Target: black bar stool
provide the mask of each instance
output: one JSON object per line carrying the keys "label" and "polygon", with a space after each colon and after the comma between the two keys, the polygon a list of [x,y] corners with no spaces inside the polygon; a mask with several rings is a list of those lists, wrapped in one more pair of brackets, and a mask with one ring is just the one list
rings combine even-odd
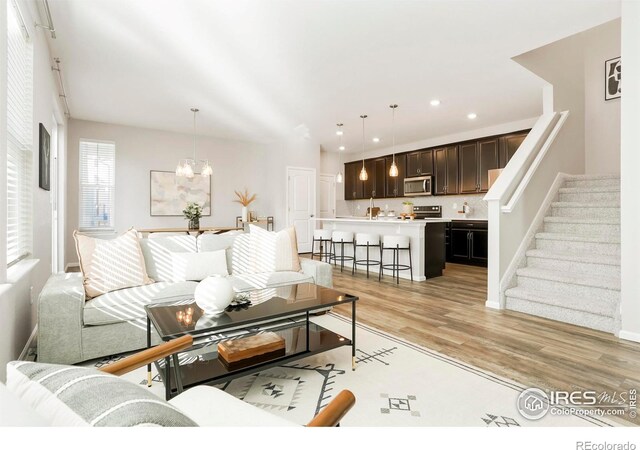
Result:
{"label": "black bar stool", "polygon": [[312,240],[312,246],[311,259],[314,259],[314,252],[316,243],[319,243],[319,260],[322,261],[324,254],[325,262],[329,262],[332,254],[331,251],[331,245],[332,231],[327,229],[315,229]]}
{"label": "black bar stool", "polygon": [[[366,267],[367,278],[369,278],[369,266],[379,266],[381,263],[381,256],[380,235],[369,233],[357,233],[354,246],[354,255],[356,258],[353,262],[353,267],[352,274],[356,273],[355,272],[356,265],[365,265]],[[357,251],[358,247],[366,247],[366,260],[357,259]],[[372,247],[377,248],[379,253],[380,259],[378,260],[374,260],[370,259],[370,248]]]}
{"label": "black bar stool", "polygon": [[[330,259],[334,264],[338,261],[340,261],[341,272],[344,270],[344,261],[352,261],[354,258],[354,256],[349,256],[344,254],[345,245],[351,246],[353,253],[351,254],[355,255],[354,236],[352,232],[342,231],[334,231],[331,238],[332,250],[331,254]],[[337,249],[336,244],[338,244],[340,248],[340,255],[337,254]]]}
{"label": "black bar stool", "polygon": [[[411,275],[411,281],[413,281],[412,262],[411,256],[410,239],[408,236],[396,235],[385,235],[382,240],[382,244],[380,248],[381,257],[381,261],[384,259],[382,255],[384,250],[392,250],[393,256],[393,264],[386,264],[380,263],[379,280],[381,280],[384,270],[391,270],[399,285],[399,274],[400,270],[409,270]],[[408,251],[409,257],[409,264],[400,264],[400,251]]]}

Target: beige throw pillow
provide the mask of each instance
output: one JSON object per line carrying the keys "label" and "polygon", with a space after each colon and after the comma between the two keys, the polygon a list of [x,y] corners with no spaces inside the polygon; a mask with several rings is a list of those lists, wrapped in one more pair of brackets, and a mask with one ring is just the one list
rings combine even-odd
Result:
{"label": "beige throw pillow", "polygon": [[144,260],[139,243],[136,230],[131,229],[115,239],[100,239],[88,236],[75,231],[73,235],[75,240],[86,296],[89,299],[115,290],[154,283],[147,275]]}
{"label": "beige throw pillow", "polygon": [[257,226],[249,224],[253,256],[254,260],[253,269],[254,273],[258,273],[282,271],[293,271],[297,272],[301,271],[301,267],[298,254],[296,233],[293,227],[285,229],[279,232],[271,232]]}

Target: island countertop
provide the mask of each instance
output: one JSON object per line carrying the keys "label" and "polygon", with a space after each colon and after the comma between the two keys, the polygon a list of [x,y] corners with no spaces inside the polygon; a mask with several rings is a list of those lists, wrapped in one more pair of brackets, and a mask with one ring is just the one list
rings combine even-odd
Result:
{"label": "island countertop", "polygon": [[313,218],[318,221],[334,222],[363,223],[382,225],[423,225],[426,223],[444,223],[449,222],[453,219],[434,218],[426,219],[417,219],[413,220],[407,219],[403,220],[399,219],[370,219],[363,217],[339,217],[337,218]]}

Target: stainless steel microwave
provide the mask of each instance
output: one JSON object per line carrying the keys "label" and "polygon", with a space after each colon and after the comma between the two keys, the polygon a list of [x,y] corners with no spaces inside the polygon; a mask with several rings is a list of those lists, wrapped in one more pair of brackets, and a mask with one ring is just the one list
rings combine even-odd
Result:
{"label": "stainless steel microwave", "polygon": [[415,177],[404,178],[404,196],[421,196],[432,195],[432,175]]}

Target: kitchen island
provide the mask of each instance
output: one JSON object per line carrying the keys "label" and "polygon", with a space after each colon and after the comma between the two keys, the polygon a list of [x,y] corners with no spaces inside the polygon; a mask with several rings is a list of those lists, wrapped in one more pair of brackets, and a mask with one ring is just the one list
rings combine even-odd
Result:
{"label": "kitchen island", "polygon": [[[440,276],[445,265],[445,225],[451,220],[438,218],[409,220],[391,219],[371,219],[360,217],[339,217],[337,218],[318,218],[317,221],[322,224],[322,228],[334,231],[349,231],[355,233],[374,233],[380,235],[381,239],[385,235],[402,235],[410,237],[411,253],[413,268],[413,281],[424,281],[428,278]],[[384,254],[383,264],[392,264],[392,252],[387,250]],[[401,252],[400,264],[408,264],[408,252]],[[400,278],[410,279],[409,270],[400,271]],[[379,260],[378,252],[370,249],[370,259]],[[365,259],[365,249],[358,249],[358,259]],[[352,256],[352,249],[345,247],[345,255]],[[371,267],[371,271],[377,276],[377,268]],[[364,266],[358,266],[358,270],[365,270]],[[391,271],[385,271],[385,275],[392,275]]]}

